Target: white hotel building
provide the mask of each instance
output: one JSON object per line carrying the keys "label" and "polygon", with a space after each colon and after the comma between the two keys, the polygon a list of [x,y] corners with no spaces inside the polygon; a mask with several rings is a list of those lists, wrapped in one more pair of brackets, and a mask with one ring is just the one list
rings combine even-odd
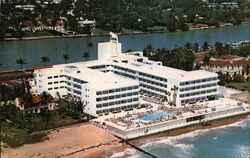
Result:
{"label": "white hotel building", "polygon": [[34,74],[35,90],[39,93],[46,91],[55,96],[58,91],[61,95],[70,95],[82,101],[85,107],[85,112],[95,116],[112,112],[117,112],[134,108],[140,106],[140,94],[151,96],[159,100],[167,100],[177,106],[179,106],[188,103],[215,97],[217,96],[218,80],[218,75],[215,73],[202,70],[190,71],[185,71],[164,66],[158,61],[151,61],[140,52],[122,53],[121,49],[121,45],[118,41],[116,35],[113,35],[111,41],[98,44],[98,59],[93,61],[54,65],[50,68],[35,70]]}

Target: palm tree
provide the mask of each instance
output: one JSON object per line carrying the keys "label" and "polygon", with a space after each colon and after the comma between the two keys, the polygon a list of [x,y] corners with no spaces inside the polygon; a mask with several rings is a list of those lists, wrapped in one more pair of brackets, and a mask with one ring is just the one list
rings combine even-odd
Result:
{"label": "palm tree", "polygon": [[176,102],[176,96],[177,96],[176,92],[178,91],[178,87],[174,85],[171,89],[172,92],[173,90],[173,98],[172,102],[175,106]]}
{"label": "palm tree", "polygon": [[191,49],[191,45],[188,41],[184,46],[186,49],[190,50]]}
{"label": "palm tree", "polygon": [[86,59],[84,60],[87,61],[87,58],[91,57],[90,56],[88,52],[83,52],[85,53],[81,56]]}
{"label": "palm tree", "polygon": [[171,96],[171,92],[167,91],[165,93],[167,102],[171,105],[170,96]]}
{"label": "palm tree", "polygon": [[20,69],[22,69],[24,64],[27,64],[26,59],[20,58],[18,59],[16,59],[16,63],[20,65]]}
{"label": "palm tree", "polygon": [[50,63],[50,60],[48,56],[42,56],[41,59],[40,63],[41,62],[45,63],[44,64],[44,67],[49,61]]}
{"label": "palm tree", "polygon": [[217,42],[214,44],[215,50],[218,56],[219,55],[220,56],[223,49],[223,47],[222,43],[218,42]]}
{"label": "palm tree", "polygon": [[202,46],[203,51],[208,51],[209,47],[209,46],[208,42],[205,41]]}
{"label": "palm tree", "polygon": [[199,48],[199,44],[198,43],[194,43],[193,48],[194,52],[198,52]]}
{"label": "palm tree", "polygon": [[93,43],[92,42],[88,42],[87,45],[89,47],[93,47]]}
{"label": "palm tree", "polygon": [[69,55],[67,54],[63,54],[63,58],[65,62],[66,64],[68,59],[69,61]]}

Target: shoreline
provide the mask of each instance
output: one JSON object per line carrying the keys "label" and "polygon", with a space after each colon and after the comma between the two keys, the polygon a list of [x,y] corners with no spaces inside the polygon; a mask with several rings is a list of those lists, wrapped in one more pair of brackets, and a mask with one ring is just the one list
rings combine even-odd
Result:
{"label": "shoreline", "polygon": [[[235,123],[245,120],[250,116],[249,112],[248,114],[239,115],[212,121],[212,125],[207,126],[193,125],[186,127],[171,130],[155,134],[143,137],[128,141],[132,144],[139,147],[140,146],[148,142],[156,141],[159,140],[166,139],[169,137],[173,137],[178,136],[199,130],[214,129],[229,125]],[[109,150],[113,151],[117,151],[114,153],[125,151],[127,149],[132,149],[132,147],[128,146],[124,146],[121,151],[121,148],[118,148],[114,147]],[[100,150],[98,153],[92,154],[97,157],[102,157],[105,152],[104,150]],[[113,155],[107,154],[104,156],[109,157]],[[89,156],[92,156],[91,152]]]}
{"label": "shoreline", "polygon": [[[5,148],[1,151],[4,151],[6,157],[16,157],[24,155],[28,156],[28,155],[39,158],[42,157],[53,157],[82,158],[86,157],[97,158],[102,158],[109,157],[116,153],[125,151],[127,149],[134,149],[127,144],[124,144],[122,140],[112,135],[105,130],[92,124],[87,125],[71,127],[52,132],[48,135],[50,139],[37,143],[33,144],[28,144],[18,148]],[[136,146],[140,146],[146,143],[151,141],[155,141],[188,133],[193,132],[197,130],[212,129],[218,127],[220,127],[245,120],[250,116],[248,112],[248,114],[239,115],[213,121],[211,126],[204,126],[194,125],[173,130],[167,131],[160,133],[131,140],[128,142]],[[90,131],[84,131],[93,136],[90,137],[85,135],[83,129],[92,127]],[[67,135],[75,130],[79,131],[76,134]],[[101,132],[95,134],[91,131],[97,131]],[[29,151],[32,146],[35,150]],[[96,139],[96,141],[92,141],[92,137]],[[77,136],[79,138],[73,138]],[[99,137],[98,140],[96,137]],[[66,137],[64,136],[69,135]]]}
{"label": "shoreline", "polygon": [[[1,41],[3,42],[12,41],[19,41],[36,40],[46,39],[63,38],[73,38],[90,37],[96,37],[109,36],[109,33],[105,33],[103,34],[83,34],[69,35],[59,36],[55,35],[51,36],[44,36],[24,37],[20,38],[14,37],[5,38]],[[187,32],[192,31],[203,30],[207,30],[216,28],[220,28],[234,26],[238,26],[236,25],[231,25],[231,23],[226,23],[219,26],[220,27],[210,26],[198,28],[190,28],[190,29],[186,31],[176,30],[175,32]],[[147,31],[145,32],[140,32],[122,33],[116,33],[119,35],[139,35],[146,34],[163,33],[174,33],[174,32],[164,31]],[[249,21],[245,21],[238,25],[243,25],[249,23]]]}

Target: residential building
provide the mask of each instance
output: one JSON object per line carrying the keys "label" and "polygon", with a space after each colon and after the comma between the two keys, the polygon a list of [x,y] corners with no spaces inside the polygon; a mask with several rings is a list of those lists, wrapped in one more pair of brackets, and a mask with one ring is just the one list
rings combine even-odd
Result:
{"label": "residential building", "polygon": [[55,25],[54,28],[55,31],[62,32],[64,33],[65,29],[64,30],[65,26],[65,22],[62,20],[57,20]]}
{"label": "residential building", "polygon": [[34,11],[35,7],[35,5],[16,5],[15,8],[25,10]]}
{"label": "residential building", "polygon": [[79,29],[89,28],[90,29],[94,29],[96,26],[96,21],[95,20],[91,20],[85,19],[84,21],[81,17],[79,21],[78,19],[78,23]]}
{"label": "residential building", "polygon": [[203,69],[208,70],[214,72],[220,72],[227,75],[233,79],[235,75],[239,74],[243,76],[245,79],[249,78],[249,74],[250,56],[246,57],[242,57],[235,55],[234,55],[228,54],[230,55],[225,55],[221,57],[223,58],[213,58],[213,57],[209,60],[208,64],[203,67]]}
{"label": "residential building", "polygon": [[62,95],[70,95],[77,99],[82,101],[84,105],[84,111],[94,116],[97,116],[103,113],[116,112],[123,110],[127,110],[139,106],[140,102],[140,96],[147,96],[160,101],[163,102],[167,101],[175,106],[180,106],[185,104],[217,97],[218,77],[217,73],[210,72],[203,70],[189,71],[185,71],[164,66],[158,61],[152,61],[145,57],[144,57],[142,52],[138,52],[122,53],[121,43],[119,43],[117,35],[111,33],[111,38],[109,42],[98,43],[98,59],[93,61],[56,65],[50,68],[35,70],[34,74],[35,88],[37,93],[48,92],[54,97],[58,91]]}

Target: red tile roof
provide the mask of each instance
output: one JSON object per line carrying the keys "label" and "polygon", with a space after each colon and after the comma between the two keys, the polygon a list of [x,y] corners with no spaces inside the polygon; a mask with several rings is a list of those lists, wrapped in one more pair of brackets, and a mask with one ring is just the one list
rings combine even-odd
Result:
{"label": "red tile roof", "polygon": [[232,62],[231,62],[227,60],[218,59],[214,60],[210,60],[208,64],[211,65],[241,65],[250,64],[250,61],[246,60],[247,59],[237,60],[232,60]]}
{"label": "red tile roof", "polygon": [[57,23],[55,24],[59,25],[63,25],[65,22],[63,20],[59,20],[55,22]]}
{"label": "red tile roof", "polygon": [[222,58],[225,60],[233,59],[240,58],[240,56],[229,54],[228,55],[224,55]]}

